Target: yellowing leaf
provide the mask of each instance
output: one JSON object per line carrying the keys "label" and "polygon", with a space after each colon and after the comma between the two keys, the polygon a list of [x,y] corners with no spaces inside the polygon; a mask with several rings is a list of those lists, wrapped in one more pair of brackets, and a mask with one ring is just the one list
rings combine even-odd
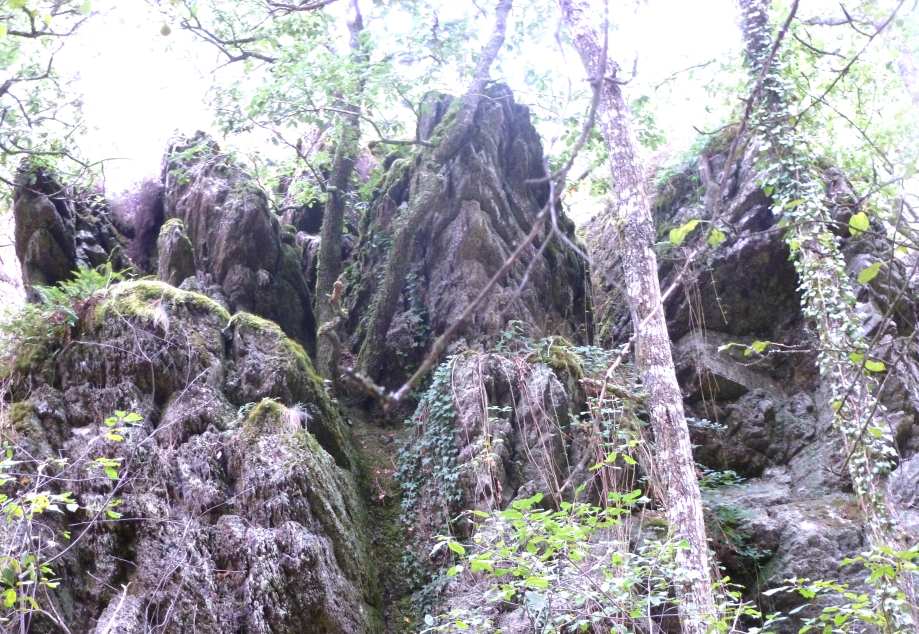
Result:
{"label": "yellowing leaf", "polygon": [[865,368],[872,372],[881,372],[885,370],[886,366],[881,362],[873,361],[870,360],[865,362]]}
{"label": "yellowing leaf", "polygon": [[695,229],[699,222],[697,219],[692,219],[680,227],[670,230],[669,237],[669,241],[674,244],[681,244],[689,233]]}
{"label": "yellowing leaf", "polygon": [[723,232],[716,228],[713,228],[712,232],[707,241],[709,245],[714,246],[719,244],[724,241],[726,236]]}
{"label": "yellowing leaf", "polygon": [[871,281],[877,276],[881,266],[881,262],[877,262],[863,269],[858,276],[858,282],[861,284],[865,284]]}
{"label": "yellowing leaf", "polygon": [[870,222],[867,216],[864,212],[859,212],[851,217],[849,223],[849,230],[852,235],[858,235],[869,228]]}
{"label": "yellowing leaf", "polygon": [[43,18],[44,23],[48,26],[50,26],[52,19],[52,15],[48,14],[45,14]]}
{"label": "yellowing leaf", "polygon": [[762,353],[764,350],[771,342],[767,341],[754,341],[750,346],[758,353]]}
{"label": "yellowing leaf", "polygon": [[797,240],[792,240],[790,243],[790,251],[793,252],[797,251],[799,247],[799,241]]}
{"label": "yellowing leaf", "polygon": [[805,203],[807,201],[803,199],[797,199],[799,200],[795,200],[788,203],[783,207],[786,209],[791,209],[801,205]]}
{"label": "yellowing leaf", "polygon": [[0,24],[0,39],[1,39],[5,38],[8,32],[8,26],[4,24]]}

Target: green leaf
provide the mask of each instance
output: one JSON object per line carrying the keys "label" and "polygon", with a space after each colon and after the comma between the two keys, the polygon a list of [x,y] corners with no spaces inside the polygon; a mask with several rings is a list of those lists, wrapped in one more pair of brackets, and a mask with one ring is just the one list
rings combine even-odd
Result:
{"label": "green leaf", "polygon": [[116,442],[119,442],[123,440],[123,436],[113,433],[109,433],[105,434],[106,439],[112,440]]}
{"label": "green leaf", "polygon": [[804,199],[798,199],[793,201],[792,201],[784,205],[784,209],[791,209],[801,205],[805,203],[807,201]]}
{"label": "green leaf", "polygon": [[17,597],[17,592],[13,589],[7,589],[3,594],[3,599],[5,608],[10,608],[15,604]]}
{"label": "green leaf", "polygon": [[864,356],[865,355],[856,353],[852,352],[854,353],[850,353],[849,357],[852,362],[858,364],[860,364],[864,358]]}
{"label": "green leaf", "polygon": [[680,227],[671,230],[669,234],[669,241],[674,244],[680,244],[684,241],[686,236],[698,226],[699,222],[697,219],[692,219]]}
{"label": "green leaf", "polygon": [[885,364],[881,362],[873,361],[870,360],[865,362],[865,368],[872,372],[881,372],[886,369]]}
{"label": "green leaf", "polygon": [[112,479],[117,479],[118,477],[117,471],[112,467],[105,467],[105,472],[108,477]]}
{"label": "green leaf", "polygon": [[877,262],[863,269],[858,276],[858,282],[861,284],[866,284],[875,278],[878,274],[881,266],[881,262]]}
{"label": "green leaf", "polygon": [[797,251],[800,245],[799,241],[797,240],[792,240],[790,243],[790,251],[793,252]]}
{"label": "green leaf", "polygon": [[757,341],[752,342],[751,347],[758,353],[762,353],[765,349],[771,342],[767,341]]}
{"label": "green leaf", "polygon": [[4,24],[0,24],[0,39],[1,39],[5,38],[8,32],[8,26]]}
{"label": "green leaf", "polygon": [[724,241],[726,236],[725,233],[714,227],[707,242],[711,246],[715,246],[719,244]]}
{"label": "green leaf", "polygon": [[27,3],[27,0],[9,0],[8,3],[9,8],[14,10],[25,7]]}
{"label": "green leaf", "polygon": [[858,235],[868,229],[870,225],[870,222],[867,216],[864,212],[859,212],[851,217],[849,223],[849,230],[852,235]]}
{"label": "green leaf", "polygon": [[456,620],[455,625],[458,629],[466,629],[470,626],[469,625],[462,621],[457,621]]}
{"label": "green leaf", "polygon": [[545,588],[549,586],[549,581],[540,577],[530,577],[525,581],[525,586],[529,587],[540,588]]}
{"label": "green leaf", "polygon": [[464,555],[466,551],[462,545],[455,542],[448,542],[447,545],[450,550],[460,555]]}
{"label": "green leaf", "polygon": [[46,26],[50,26],[52,20],[52,16],[51,14],[48,14],[44,15],[43,20]]}
{"label": "green leaf", "polygon": [[82,15],[86,15],[90,13],[92,8],[91,0],[86,0],[81,6],[78,11]]}

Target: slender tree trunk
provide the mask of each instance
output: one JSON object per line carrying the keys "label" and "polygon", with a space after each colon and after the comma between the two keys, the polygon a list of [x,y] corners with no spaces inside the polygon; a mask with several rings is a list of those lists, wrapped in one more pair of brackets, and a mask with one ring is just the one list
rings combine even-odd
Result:
{"label": "slender tree trunk", "polygon": [[642,164],[638,154],[627,105],[617,82],[595,76],[601,66],[602,45],[585,0],[560,0],[563,17],[573,43],[591,80],[602,82],[598,118],[608,151],[612,177],[615,184],[622,241],[622,271],[625,279],[626,293],[637,338],[636,356],[643,387],[648,392],[647,405],[655,436],[656,460],[661,476],[664,501],[673,531],[690,546],[680,551],[677,560],[680,572],[675,580],[683,629],[685,634],[705,634],[709,628],[707,620],[716,616],[710,561],[700,492],[696,476],[681,394],[676,377],[661,298],[656,255],[653,249],[655,234]]}
{"label": "slender tree trunk", "polygon": [[[335,284],[341,273],[341,251],[348,187],[359,150],[359,116],[356,112],[352,115],[342,115],[342,129],[334,155],[329,179],[326,189],[327,197],[321,230],[315,299],[315,310],[319,332],[317,344],[317,370],[324,376],[333,378],[337,375],[338,357],[340,350],[337,328],[333,327],[338,316],[331,300]],[[350,0],[353,14],[348,24],[351,54],[358,66],[363,58],[359,38],[363,25],[358,0]],[[353,109],[354,105],[342,104],[342,109]],[[358,96],[361,90],[361,82],[357,81]]]}
{"label": "slender tree trunk", "polygon": [[384,278],[371,306],[367,321],[367,332],[358,357],[357,366],[358,371],[373,379],[378,378],[388,331],[395,315],[410,263],[415,233],[431,209],[442,185],[439,173],[467,142],[474,118],[488,81],[490,68],[504,43],[508,15],[512,6],[512,0],[499,0],[492,34],[480,55],[472,80],[463,97],[453,126],[436,148],[425,154],[408,206],[392,224],[393,238],[384,271]]}

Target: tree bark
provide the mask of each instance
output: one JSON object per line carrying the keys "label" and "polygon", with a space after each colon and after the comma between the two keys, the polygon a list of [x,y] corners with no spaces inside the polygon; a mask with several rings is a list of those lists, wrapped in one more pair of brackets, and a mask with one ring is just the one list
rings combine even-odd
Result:
{"label": "tree bark", "polygon": [[561,11],[572,41],[591,80],[602,82],[598,119],[608,152],[612,177],[616,187],[617,216],[622,238],[622,269],[632,321],[637,337],[636,357],[654,433],[657,464],[661,477],[663,499],[673,531],[688,543],[688,547],[679,551],[677,559],[679,572],[675,582],[684,634],[706,634],[709,619],[717,618],[700,490],[697,482],[681,394],[676,377],[661,299],[656,255],[653,249],[655,234],[642,164],[638,154],[629,111],[618,84],[608,78],[596,77],[603,64],[601,42],[586,2],[582,0],[560,0]]}
{"label": "tree bark", "polygon": [[395,314],[411,260],[411,254],[415,232],[431,209],[442,183],[439,173],[466,143],[489,77],[489,71],[504,42],[508,15],[512,6],[512,0],[499,0],[492,34],[480,55],[472,80],[463,97],[453,126],[436,148],[426,154],[408,206],[393,223],[393,238],[384,271],[384,278],[371,306],[367,322],[367,333],[358,355],[357,368],[359,372],[376,380],[381,369],[387,334]]}
{"label": "tree bark", "polygon": [[[318,331],[316,366],[321,375],[331,378],[337,376],[338,357],[340,350],[335,324],[338,316],[331,301],[335,284],[341,273],[341,248],[348,187],[359,151],[358,140],[360,132],[358,112],[351,115],[342,115],[342,129],[334,155],[329,179],[326,188],[327,197],[321,229],[315,298],[315,313],[317,317]],[[351,56],[359,66],[362,58],[359,36],[363,26],[358,0],[351,0],[353,15],[348,24]],[[354,107],[343,104],[343,109],[349,109]],[[358,93],[362,89],[358,80]]]}

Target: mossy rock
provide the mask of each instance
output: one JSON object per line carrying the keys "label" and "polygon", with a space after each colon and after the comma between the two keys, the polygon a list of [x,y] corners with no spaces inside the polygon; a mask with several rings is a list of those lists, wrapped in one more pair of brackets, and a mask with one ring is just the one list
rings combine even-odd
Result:
{"label": "mossy rock", "polygon": [[166,307],[182,307],[193,313],[206,314],[214,317],[223,328],[230,322],[230,313],[215,301],[201,294],[180,290],[163,282],[144,280],[120,283],[98,293],[102,299],[97,306],[94,313],[95,324],[101,324],[113,314],[129,318],[138,318],[148,321],[156,321],[162,318],[159,309]]}

